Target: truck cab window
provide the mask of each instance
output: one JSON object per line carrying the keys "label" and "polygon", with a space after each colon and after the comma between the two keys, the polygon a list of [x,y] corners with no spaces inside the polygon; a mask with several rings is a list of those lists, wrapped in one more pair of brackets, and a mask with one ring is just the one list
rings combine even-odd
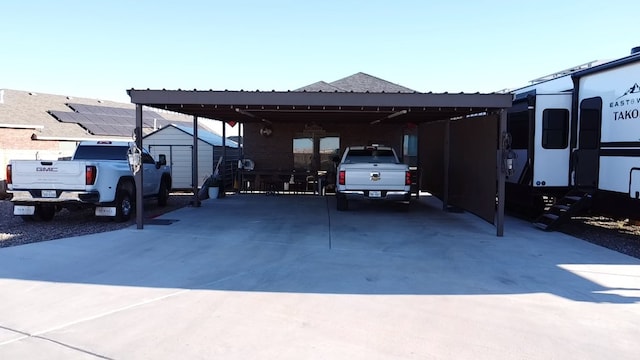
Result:
{"label": "truck cab window", "polygon": [[142,162],[148,164],[155,164],[155,160],[153,158],[149,153],[143,152],[142,155]]}

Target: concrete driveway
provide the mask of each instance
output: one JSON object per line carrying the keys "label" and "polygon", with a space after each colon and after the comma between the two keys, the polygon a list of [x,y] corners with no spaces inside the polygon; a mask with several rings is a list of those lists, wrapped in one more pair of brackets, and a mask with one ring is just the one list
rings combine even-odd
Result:
{"label": "concrete driveway", "polygon": [[165,215],[140,231],[134,227],[117,231],[0,249],[0,359],[473,359],[638,359],[640,332],[640,260],[558,233],[545,233],[520,220],[507,217],[504,237],[495,237],[495,227],[467,213],[443,213],[439,200],[424,196],[406,212],[387,204],[352,204],[350,212],[336,212],[334,197],[239,195],[204,201],[201,208],[184,208]]}

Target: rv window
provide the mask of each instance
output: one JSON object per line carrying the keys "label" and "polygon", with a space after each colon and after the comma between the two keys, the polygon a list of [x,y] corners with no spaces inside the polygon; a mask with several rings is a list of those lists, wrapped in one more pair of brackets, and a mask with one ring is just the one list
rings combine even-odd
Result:
{"label": "rv window", "polygon": [[542,145],[546,149],[564,149],[568,146],[569,124],[569,111],[566,109],[545,109],[543,112]]}
{"label": "rv window", "polygon": [[529,128],[528,113],[525,111],[521,112],[509,113],[507,117],[507,131],[511,134],[512,140],[511,145],[512,149],[528,149],[528,140]]}

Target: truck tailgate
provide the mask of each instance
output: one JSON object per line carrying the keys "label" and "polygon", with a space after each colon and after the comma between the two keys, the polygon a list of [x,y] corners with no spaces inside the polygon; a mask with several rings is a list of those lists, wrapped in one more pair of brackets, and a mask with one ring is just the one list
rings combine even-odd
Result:
{"label": "truck tailgate", "polygon": [[402,189],[405,183],[406,171],[404,165],[380,163],[381,164],[354,164],[344,165],[345,175],[345,184],[347,189],[360,190],[374,189],[379,190],[393,190]]}
{"label": "truck tailgate", "polygon": [[85,188],[85,171],[86,163],[83,161],[50,161],[28,160],[11,161],[12,170],[13,190],[28,189],[36,189],[81,190]]}

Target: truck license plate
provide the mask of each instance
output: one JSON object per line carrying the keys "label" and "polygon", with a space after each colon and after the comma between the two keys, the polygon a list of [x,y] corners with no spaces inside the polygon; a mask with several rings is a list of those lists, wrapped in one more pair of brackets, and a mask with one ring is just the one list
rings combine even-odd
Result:
{"label": "truck license plate", "polygon": [[95,210],[95,216],[115,216],[116,214],[116,208],[114,207],[96,207]]}
{"label": "truck license plate", "polygon": [[56,191],[54,190],[41,190],[41,196],[44,198],[56,198],[57,196]]}
{"label": "truck license plate", "polygon": [[369,197],[374,198],[380,198],[381,196],[381,191],[369,191]]}
{"label": "truck license plate", "polygon": [[14,215],[34,215],[35,211],[35,206],[21,205],[14,205],[14,212],[13,210]]}

